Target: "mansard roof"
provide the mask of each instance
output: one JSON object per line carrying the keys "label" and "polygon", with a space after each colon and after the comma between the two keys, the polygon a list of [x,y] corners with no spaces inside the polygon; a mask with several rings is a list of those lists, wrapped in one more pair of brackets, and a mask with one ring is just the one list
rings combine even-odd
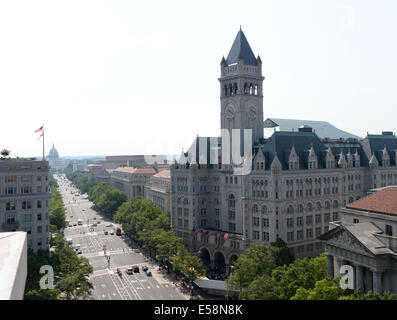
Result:
{"label": "mansard roof", "polygon": [[270,128],[279,127],[281,131],[297,131],[299,127],[303,125],[309,125],[318,136],[318,137],[322,139],[326,138],[333,139],[340,139],[338,138],[346,139],[350,138],[355,139],[363,139],[358,136],[348,132],[342,130],[325,121],[306,120],[292,119],[268,118],[264,122],[264,128]]}
{"label": "mansard roof", "polygon": [[226,61],[228,65],[236,63],[239,59],[243,59],[244,64],[248,65],[257,66],[258,64],[254,54],[242,30],[240,29],[235,39],[227,57]]}
{"label": "mansard roof", "polygon": [[319,169],[326,168],[326,160],[328,149],[330,149],[336,161],[338,162],[341,152],[345,158],[349,151],[356,150],[360,157],[360,166],[368,166],[368,160],[362,147],[357,141],[353,142],[345,141],[330,141],[324,142],[313,132],[285,131],[275,131],[271,137],[264,140],[264,144],[261,146],[266,159],[266,169],[270,169],[270,165],[273,160],[276,151],[279,159],[284,171],[289,169],[289,158],[292,150],[294,148],[299,158],[299,169],[308,169],[308,160],[311,148],[317,157],[318,167]]}
{"label": "mansard roof", "polygon": [[372,158],[371,157],[373,153],[381,166],[383,159],[383,154],[385,146],[389,154],[390,160],[390,165],[396,165],[396,157],[397,143],[397,139],[395,135],[380,135],[368,134],[363,141],[363,147],[366,154],[368,158]]}

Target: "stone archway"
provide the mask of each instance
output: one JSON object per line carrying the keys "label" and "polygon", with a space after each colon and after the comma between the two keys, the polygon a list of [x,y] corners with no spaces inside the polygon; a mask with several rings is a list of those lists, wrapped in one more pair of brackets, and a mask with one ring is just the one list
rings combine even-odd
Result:
{"label": "stone archway", "polygon": [[236,261],[238,258],[238,256],[234,254],[230,256],[229,261],[229,266],[233,266]]}
{"label": "stone archway", "polygon": [[210,267],[211,260],[209,250],[205,248],[204,247],[200,249],[200,258],[203,262],[204,269]]}
{"label": "stone archway", "polygon": [[225,259],[224,255],[220,252],[219,251],[214,254],[214,265],[216,270],[222,272],[224,272],[226,267],[225,260]]}

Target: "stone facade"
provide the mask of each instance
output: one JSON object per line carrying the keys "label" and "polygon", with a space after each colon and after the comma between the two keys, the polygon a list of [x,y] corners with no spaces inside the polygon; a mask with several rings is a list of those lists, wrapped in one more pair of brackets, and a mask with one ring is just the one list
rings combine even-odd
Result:
{"label": "stone facade", "polygon": [[50,192],[48,179],[49,177],[49,165],[47,161],[26,160],[22,159],[16,160],[6,159],[0,161],[0,232],[23,231],[27,232],[27,246],[35,250],[40,249],[49,249],[49,219],[50,213],[49,204]]}
{"label": "stone facade", "polygon": [[145,186],[145,198],[152,202],[161,208],[165,212],[170,212],[170,169],[165,169],[156,174],[149,178],[148,182]]}
{"label": "stone facade", "polygon": [[339,221],[341,208],[366,194],[369,189],[397,183],[397,170],[396,161],[397,137],[387,132],[380,135],[369,135],[362,141],[351,139],[321,139],[308,127],[298,128],[292,132],[277,131],[268,139],[263,138],[263,88],[262,63],[260,57],[255,58],[244,35],[240,29],[228,57],[221,60],[220,95],[221,129],[226,129],[233,138],[232,129],[240,129],[240,155],[244,149],[243,129],[252,129],[252,159],[245,157],[244,161],[251,161],[250,172],[244,175],[234,173],[235,166],[227,163],[223,146],[229,142],[219,137],[197,137],[187,152],[183,152],[178,162],[171,165],[171,224],[177,235],[183,238],[192,251],[200,254],[205,262],[223,269],[255,242],[270,243],[280,238],[284,240],[297,258],[316,256],[323,251],[322,243],[315,238],[328,230],[330,221]]}

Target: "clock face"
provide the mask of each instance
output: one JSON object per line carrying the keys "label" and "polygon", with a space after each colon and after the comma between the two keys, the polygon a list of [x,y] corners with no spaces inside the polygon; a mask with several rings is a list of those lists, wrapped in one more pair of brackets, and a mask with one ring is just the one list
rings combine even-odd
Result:
{"label": "clock face", "polygon": [[228,105],[226,109],[226,116],[229,120],[230,119],[234,118],[235,111],[233,106],[232,105]]}
{"label": "clock face", "polygon": [[249,109],[248,113],[248,117],[251,119],[255,119],[256,117],[256,108],[253,106],[252,105]]}

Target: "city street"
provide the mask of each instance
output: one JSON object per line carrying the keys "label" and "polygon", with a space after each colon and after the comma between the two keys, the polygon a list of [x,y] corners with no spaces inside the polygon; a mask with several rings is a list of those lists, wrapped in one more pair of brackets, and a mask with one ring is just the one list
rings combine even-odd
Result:
{"label": "city street", "polygon": [[[117,225],[113,223],[109,217],[92,209],[93,204],[87,199],[87,195],[80,195],[79,190],[73,187],[71,182],[63,175],[53,175],[57,181],[66,209],[66,219],[70,224],[64,231],[66,240],[72,240],[72,247],[80,246],[81,255],[88,258],[93,268],[93,272],[90,276],[90,280],[94,287],[92,291],[92,297],[97,300],[178,300],[189,299],[188,295],[183,295],[163,273],[159,271],[158,265],[153,264],[123,235],[117,237],[116,232]],[[126,269],[135,265],[139,266],[139,273],[127,274]],[[148,277],[141,268],[146,265],[153,275]],[[121,276],[117,275],[117,267],[122,271]],[[77,223],[81,218],[81,226]]]}

